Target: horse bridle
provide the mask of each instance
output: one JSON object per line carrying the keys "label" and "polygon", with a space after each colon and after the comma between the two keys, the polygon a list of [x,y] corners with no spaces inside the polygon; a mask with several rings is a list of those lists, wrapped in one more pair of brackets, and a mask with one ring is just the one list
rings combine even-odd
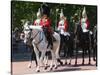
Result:
{"label": "horse bridle", "polygon": [[[29,39],[34,40],[40,32],[40,31],[37,32],[33,38],[31,38],[31,35],[32,31],[29,27],[28,25],[29,31],[30,29]],[[37,48],[38,52],[39,50],[40,49],[36,46],[42,42],[43,38],[41,40],[40,39],[38,43],[34,43],[36,48]],[[27,31],[28,31],[28,30],[27,29]]]}
{"label": "horse bridle", "polygon": [[[29,38],[33,40],[35,39],[40,32],[40,31],[37,32],[33,38],[31,38],[32,29],[30,29],[29,25],[28,27],[30,31],[30,35]],[[36,45],[40,44],[42,41],[43,39],[44,38],[40,39],[38,43],[33,43]]]}

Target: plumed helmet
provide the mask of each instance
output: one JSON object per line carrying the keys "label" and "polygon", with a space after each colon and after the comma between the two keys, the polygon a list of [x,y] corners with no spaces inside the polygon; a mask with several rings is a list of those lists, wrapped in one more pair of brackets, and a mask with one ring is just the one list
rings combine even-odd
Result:
{"label": "plumed helmet", "polygon": [[87,17],[86,10],[85,6],[82,13],[82,17],[88,18]]}
{"label": "plumed helmet", "polygon": [[63,9],[61,9],[60,18],[64,16],[63,11]]}
{"label": "plumed helmet", "polygon": [[48,16],[49,18],[50,14],[50,9],[47,4],[43,4],[42,7],[42,12],[43,16],[44,14]]}
{"label": "plumed helmet", "polygon": [[41,12],[39,7],[37,14],[37,17],[41,16]]}

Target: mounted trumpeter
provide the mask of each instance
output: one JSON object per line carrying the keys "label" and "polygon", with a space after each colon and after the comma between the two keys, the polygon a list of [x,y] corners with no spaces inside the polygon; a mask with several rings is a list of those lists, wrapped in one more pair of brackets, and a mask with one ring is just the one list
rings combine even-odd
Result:
{"label": "mounted trumpeter", "polygon": [[88,31],[90,24],[86,13],[86,9],[85,6],[82,13],[82,17],[80,22],[82,30],[84,31],[82,32],[88,32],[89,30]]}

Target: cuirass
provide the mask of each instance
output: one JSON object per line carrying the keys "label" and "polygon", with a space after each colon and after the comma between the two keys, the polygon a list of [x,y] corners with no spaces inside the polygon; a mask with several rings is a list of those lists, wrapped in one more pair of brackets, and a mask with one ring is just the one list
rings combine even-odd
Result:
{"label": "cuirass", "polygon": [[86,29],[87,25],[86,23],[86,19],[82,19],[81,22],[82,26],[81,24],[82,29]]}
{"label": "cuirass", "polygon": [[59,21],[59,25],[62,26],[64,26],[64,20],[60,20],[62,21]]}

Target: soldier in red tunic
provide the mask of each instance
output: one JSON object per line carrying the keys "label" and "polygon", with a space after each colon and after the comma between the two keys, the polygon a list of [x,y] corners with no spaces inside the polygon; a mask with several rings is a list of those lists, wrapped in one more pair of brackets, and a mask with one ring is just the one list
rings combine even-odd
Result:
{"label": "soldier in red tunic", "polygon": [[58,31],[60,31],[60,34],[63,35],[66,33],[64,32],[68,32],[68,22],[66,18],[63,13],[63,10],[61,8],[60,19],[58,23]]}
{"label": "soldier in red tunic", "polygon": [[49,17],[50,13],[50,10],[48,6],[47,5],[43,5],[42,8],[42,10],[43,16],[42,16],[40,25],[42,26],[46,37],[48,42],[48,44],[47,48],[50,46],[51,49],[53,49],[53,38],[51,26],[51,21]]}
{"label": "soldier in red tunic", "polygon": [[88,32],[90,30],[88,30],[90,26],[90,24],[87,16],[85,6],[82,13],[82,17],[80,23],[81,27],[83,31],[84,32]]}

